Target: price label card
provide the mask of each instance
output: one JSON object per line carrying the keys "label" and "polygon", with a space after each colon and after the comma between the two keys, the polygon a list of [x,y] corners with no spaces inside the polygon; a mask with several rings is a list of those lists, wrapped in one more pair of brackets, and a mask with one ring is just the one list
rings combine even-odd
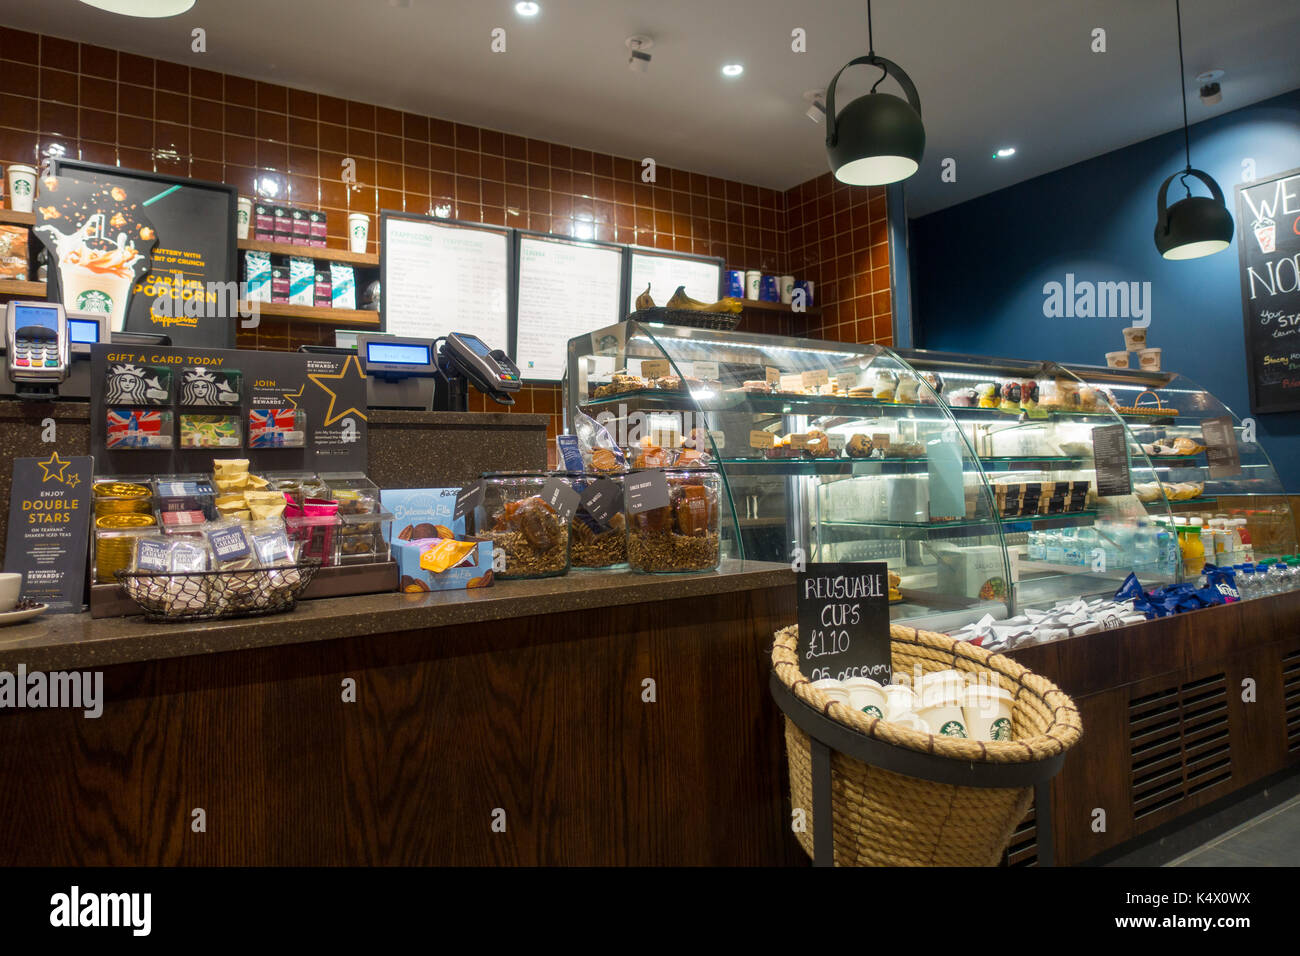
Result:
{"label": "price label card", "polygon": [[541,496],[544,502],[554,510],[562,524],[567,524],[571,519],[578,505],[580,496],[578,492],[574,490],[568,482],[556,477],[552,477],[545,482],[541,490]]}
{"label": "price label card", "polygon": [[774,447],[775,437],[771,432],[759,430],[750,431],[750,437],[749,441],[751,447],[760,449]]}
{"label": "price label card", "polygon": [[839,451],[843,450],[846,444],[846,436],[841,433],[829,433],[827,436],[829,448],[834,451]]}
{"label": "price label card", "polygon": [[888,454],[891,443],[891,435],[887,433],[872,433],[872,446],[876,449],[881,449],[883,454]]}
{"label": "price label card", "polygon": [[1132,489],[1127,442],[1124,425],[1118,424],[1092,428],[1094,452],[1094,464],[1097,486],[1096,492],[1099,497],[1120,496],[1130,495]]}
{"label": "price label card", "polygon": [[779,389],[784,392],[798,392],[802,391],[803,385],[802,373],[792,373],[790,374],[781,374],[779,381]]}
{"label": "price label card", "polygon": [[723,451],[726,445],[724,432],[720,430],[712,430],[708,433],[715,447],[719,452]]}
{"label": "price label card", "polygon": [[850,390],[857,387],[859,382],[859,378],[858,373],[854,372],[836,374],[834,380],[839,390],[846,393]]}
{"label": "price label card", "polygon": [[602,527],[608,527],[612,516],[621,510],[623,502],[622,491],[617,482],[607,479],[598,479],[590,484],[580,495],[580,505],[595,522]]}
{"label": "price label card", "polygon": [[829,374],[825,369],[805,371],[801,373],[801,382],[803,387],[807,388],[818,387],[829,383]]}
{"label": "price label card", "polygon": [[464,487],[457,496],[453,512],[453,519],[460,519],[480,505],[484,499],[485,487],[481,480]]}
{"label": "price label card", "polygon": [[798,449],[806,449],[809,445],[809,437],[807,434],[798,433],[791,434],[789,444],[791,448]]}
{"label": "price label card", "polygon": [[1209,475],[1210,479],[1221,479],[1241,475],[1240,454],[1232,418],[1228,416],[1222,416],[1217,418],[1207,419],[1202,422],[1203,443],[1205,444]]}
{"label": "price label card", "polygon": [[670,375],[671,366],[669,360],[643,360],[641,364],[641,377],[651,379],[664,377]]}
{"label": "price label card", "polygon": [[779,383],[782,375],[778,369],[771,367],[765,367],[765,378],[768,383],[773,384]]}
{"label": "price label card", "polygon": [[630,473],[625,480],[626,509],[629,514],[635,514],[645,511],[668,507],[670,500],[669,487],[664,475],[656,470]]}
{"label": "price label card", "polygon": [[717,362],[697,362],[693,363],[693,369],[694,377],[708,381],[713,380],[717,380],[719,376],[719,367]]}
{"label": "price label card", "polygon": [[883,685],[891,681],[891,666],[888,597],[888,568],[885,562],[811,564],[797,576],[798,649],[800,668],[810,681],[828,678],[844,680],[854,677],[867,677]]}

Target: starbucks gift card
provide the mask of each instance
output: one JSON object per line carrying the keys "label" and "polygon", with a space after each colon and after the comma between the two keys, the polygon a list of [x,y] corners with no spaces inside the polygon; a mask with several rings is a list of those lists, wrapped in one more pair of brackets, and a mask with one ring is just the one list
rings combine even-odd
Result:
{"label": "starbucks gift card", "polygon": [[127,363],[109,364],[105,377],[105,403],[109,405],[165,405],[171,402],[173,372],[170,368],[138,365]]}
{"label": "starbucks gift card", "polygon": [[187,406],[237,406],[240,402],[240,388],[243,374],[238,370],[222,370],[214,371],[206,367],[189,367],[182,370],[178,403]]}

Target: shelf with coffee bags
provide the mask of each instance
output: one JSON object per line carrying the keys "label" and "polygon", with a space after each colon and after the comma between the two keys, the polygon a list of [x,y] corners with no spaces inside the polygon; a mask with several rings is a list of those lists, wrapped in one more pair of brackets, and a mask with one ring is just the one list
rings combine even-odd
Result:
{"label": "shelf with coffee bags", "polygon": [[376,269],[379,267],[379,253],[357,253],[350,250],[325,246],[315,246],[284,243],[252,239],[238,239],[237,246],[240,251],[258,251],[277,255],[309,258],[318,261],[335,262]]}

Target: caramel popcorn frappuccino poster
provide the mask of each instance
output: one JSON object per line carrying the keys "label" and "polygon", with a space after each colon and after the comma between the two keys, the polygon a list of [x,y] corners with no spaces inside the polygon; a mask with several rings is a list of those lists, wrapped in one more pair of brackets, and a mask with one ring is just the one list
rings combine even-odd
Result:
{"label": "caramel popcorn frappuccino poster", "polygon": [[169,334],[175,346],[233,347],[239,306],[234,230],[235,189],[223,185],[64,160],[54,166],[54,175],[41,178],[36,205],[36,232],[51,254],[51,292],[71,311],[104,313],[112,330]]}

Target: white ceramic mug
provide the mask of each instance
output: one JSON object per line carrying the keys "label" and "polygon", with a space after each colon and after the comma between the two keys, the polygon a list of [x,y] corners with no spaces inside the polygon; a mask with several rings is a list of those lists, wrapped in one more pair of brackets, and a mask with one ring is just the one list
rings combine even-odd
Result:
{"label": "white ceramic mug", "polygon": [[21,573],[2,573],[0,577],[0,613],[12,611],[19,599],[23,577]]}
{"label": "white ceramic mug", "polygon": [[360,213],[351,213],[348,217],[348,230],[350,250],[354,253],[364,254],[367,250],[367,246],[369,222],[369,215]]}
{"label": "white ceramic mug", "polygon": [[30,165],[15,164],[8,167],[7,176],[8,189],[11,209],[17,212],[33,212],[34,202],[36,187],[36,169]]}
{"label": "white ceramic mug", "polygon": [[1013,696],[1002,687],[985,684],[977,684],[967,688],[962,697],[962,708],[968,730],[973,739],[994,742],[1007,742],[1011,741]]}
{"label": "white ceramic mug", "polygon": [[759,300],[762,273],[758,270],[749,270],[745,272],[745,298],[751,300]]}
{"label": "white ceramic mug", "polygon": [[888,700],[881,685],[868,678],[857,677],[846,680],[843,685],[849,695],[851,708],[868,716],[884,719],[888,711]]}
{"label": "white ceramic mug", "polygon": [[252,199],[245,197],[239,197],[237,201],[237,239],[247,239],[249,235],[249,230],[252,214]]}

